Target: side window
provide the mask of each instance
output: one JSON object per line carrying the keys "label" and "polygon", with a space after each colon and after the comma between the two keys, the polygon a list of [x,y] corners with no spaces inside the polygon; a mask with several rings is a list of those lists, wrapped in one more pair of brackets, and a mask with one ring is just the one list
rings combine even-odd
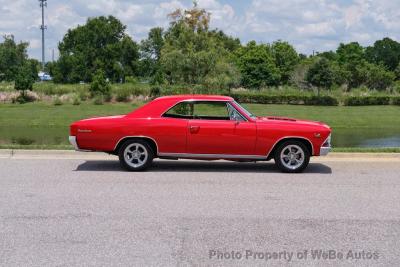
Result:
{"label": "side window", "polygon": [[163,117],[177,118],[190,119],[192,118],[193,114],[193,103],[189,102],[183,102],[179,103],[173,107],[165,113],[164,113]]}
{"label": "side window", "polygon": [[246,121],[242,115],[232,106],[226,102],[218,101],[199,101],[197,102],[182,102],[177,104],[164,113],[163,117],[175,118],[186,119],[214,120],[223,120],[242,121]]}
{"label": "side window", "polygon": [[195,102],[194,104],[193,115],[193,119],[215,120],[230,120],[226,102],[212,101],[203,101],[201,102]]}
{"label": "side window", "polygon": [[234,107],[229,104],[228,105],[228,109],[230,120],[237,121],[246,121],[243,117]]}

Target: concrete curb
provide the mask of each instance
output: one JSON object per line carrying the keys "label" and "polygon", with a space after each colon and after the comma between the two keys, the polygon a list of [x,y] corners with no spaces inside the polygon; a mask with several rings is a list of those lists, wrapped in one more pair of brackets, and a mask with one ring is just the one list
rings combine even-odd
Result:
{"label": "concrete curb", "polygon": [[[115,156],[104,153],[98,152],[79,152],[71,150],[28,150],[0,149],[0,158],[30,159],[91,159],[112,160],[116,160]],[[394,161],[400,161],[400,153],[352,153],[334,152],[325,157],[314,157],[312,161]]]}
{"label": "concrete curb", "polygon": [[80,152],[72,150],[25,150],[15,149],[17,150],[11,149],[0,149],[0,158],[4,158],[27,159],[100,159],[104,160],[111,159],[115,159],[115,156],[100,152]]}

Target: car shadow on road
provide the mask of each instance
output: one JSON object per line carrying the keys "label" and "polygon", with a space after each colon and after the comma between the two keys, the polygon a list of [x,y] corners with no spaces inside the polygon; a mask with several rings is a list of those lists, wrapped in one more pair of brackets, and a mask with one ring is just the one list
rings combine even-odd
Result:
{"label": "car shadow on road", "polygon": [[[274,164],[270,162],[266,163],[243,163],[219,161],[218,162],[196,161],[154,161],[152,166],[147,172],[221,172],[256,173],[271,173],[280,172]],[[124,171],[121,167],[118,161],[107,161],[91,160],[80,164],[75,171]],[[305,173],[331,174],[332,170],[330,167],[320,163],[311,163],[304,172]]]}

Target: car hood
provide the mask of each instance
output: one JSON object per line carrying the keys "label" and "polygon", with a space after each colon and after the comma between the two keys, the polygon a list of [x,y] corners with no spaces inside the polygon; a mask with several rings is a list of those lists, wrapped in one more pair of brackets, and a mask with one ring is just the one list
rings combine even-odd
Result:
{"label": "car hood", "polygon": [[257,116],[256,121],[260,123],[277,122],[283,122],[291,124],[297,124],[313,126],[324,126],[330,129],[330,127],[324,123],[316,121],[302,120],[292,118],[284,117],[273,116],[269,116],[267,117],[258,117]]}

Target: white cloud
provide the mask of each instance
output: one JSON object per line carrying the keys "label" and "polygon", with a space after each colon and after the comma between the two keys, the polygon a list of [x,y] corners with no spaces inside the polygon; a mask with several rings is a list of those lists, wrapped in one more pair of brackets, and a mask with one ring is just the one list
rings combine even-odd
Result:
{"label": "white cloud", "polygon": [[326,36],[331,34],[335,34],[335,31],[333,27],[332,23],[326,22],[322,22],[320,23],[316,23],[306,24],[302,26],[299,26],[295,27],[297,33],[305,37],[314,36]]}
{"label": "white cloud", "polygon": [[[300,52],[310,53],[314,50],[335,49],[340,42],[358,41],[364,45],[368,45],[381,38],[387,36],[400,39],[400,1],[386,0],[375,1],[371,0],[260,0],[238,1],[216,0],[198,0],[199,7],[207,9],[212,14],[211,27],[221,29],[245,42],[253,39],[260,42],[272,42],[278,39],[286,40],[293,44]],[[149,29],[157,26],[168,27],[169,23],[167,15],[178,8],[184,9],[192,6],[192,1],[188,0],[75,0],[61,0],[57,1],[48,1],[48,7],[46,11],[46,23],[48,27],[46,34],[46,56],[50,57],[50,50],[57,47],[58,43],[68,29],[84,23],[88,17],[103,15],[114,15],[127,25],[127,31],[136,41],[145,38]],[[29,49],[30,55],[36,58],[40,57],[40,13],[40,9],[37,0],[21,0],[10,2],[0,0],[0,33],[4,34],[13,33],[17,41],[30,41],[31,45]]]}

